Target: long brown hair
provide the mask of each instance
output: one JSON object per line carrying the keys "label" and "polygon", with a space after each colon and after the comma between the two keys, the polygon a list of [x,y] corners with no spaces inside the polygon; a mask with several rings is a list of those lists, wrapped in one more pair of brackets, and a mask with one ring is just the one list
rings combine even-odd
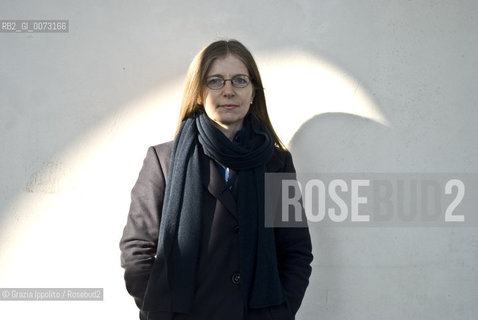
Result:
{"label": "long brown hair", "polygon": [[224,57],[231,54],[240,59],[246,67],[249,73],[252,84],[255,89],[255,93],[252,105],[250,107],[249,112],[255,115],[262,123],[273,135],[275,147],[281,150],[286,150],[285,146],[275,132],[268,115],[264,92],[259,71],[251,53],[243,44],[236,40],[219,40],[208,45],[199,52],[192,61],[187,73],[179,116],[179,120],[175,135],[178,133],[181,122],[187,118],[200,112],[204,112],[204,108],[198,101],[204,88],[205,79],[210,67],[215,59]]}

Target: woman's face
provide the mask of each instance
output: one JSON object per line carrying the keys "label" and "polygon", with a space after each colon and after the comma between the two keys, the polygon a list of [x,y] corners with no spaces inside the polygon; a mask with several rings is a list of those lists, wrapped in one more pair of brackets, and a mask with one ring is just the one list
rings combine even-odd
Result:
{"label": "woman's face", "polygon": [[[206,86],[203,89],[201,98],[199,102],[203,104],[207,115],[216,125],[221,131],[229,133],[228,135],[233,134],[242,128],[243,120],[248,112],[254,96],[254,88],[251,82],[246,86],[242,88],[234,87],[231,81],[226,81],[223,87],[218,89],[211,89]],[[246,66],[240,59],[230,54],[222,58],[218,58],[213,62],[207,75],[206,80],[212,77],[219,77],[225,79],[230,79],[236,76],[241,75],[249,76]]]}

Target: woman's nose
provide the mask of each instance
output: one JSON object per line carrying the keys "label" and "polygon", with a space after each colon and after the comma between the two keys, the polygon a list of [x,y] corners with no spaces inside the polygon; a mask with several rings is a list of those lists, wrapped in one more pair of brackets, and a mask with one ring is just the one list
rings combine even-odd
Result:
{"label": "woman's nose", "polygon": [[225,81],[223,89],[223,94],[228,96],[233,95],[235,94],[234,89],[234,87],[232,85],[232,81]]}

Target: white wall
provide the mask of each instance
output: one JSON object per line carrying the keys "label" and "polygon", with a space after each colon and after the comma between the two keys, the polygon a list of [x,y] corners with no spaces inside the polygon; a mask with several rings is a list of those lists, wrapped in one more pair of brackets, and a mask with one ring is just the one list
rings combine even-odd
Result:
{"label": "white wall", "polygon": [[[0,301],[0,318],[28,319],[40,315],[53,319],[135,318],[136,310],[124,287],[119,261],[118,243],[128,210],[130,192],[148,146],[170,139],[174,130],[184,74],[192,57],[206,44],[221,37],[236,38],[246,44],[256,56],[263,75],[272,120],[282,138],[289,143],[299,172],[478,172],[477,120],[478,44],[478,4],[474,1],[330,1],[136,1],[1,1],[0,19],[69,19],[70,33],[0,34],[0,287],[104,287],[104,302],[20,302]],[[475,228],[321,228],[311,224],[315,257],[311,284],[297,319],[474,319],[478,313],[476,301],[478,294],[478,234]]]}

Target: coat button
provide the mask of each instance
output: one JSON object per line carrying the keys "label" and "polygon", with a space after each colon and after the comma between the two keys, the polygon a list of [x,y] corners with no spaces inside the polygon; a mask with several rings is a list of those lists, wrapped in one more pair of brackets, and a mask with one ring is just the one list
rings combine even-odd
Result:
{"label": "coat button", "polygon": [[233,284],[237,285],[240,284],[240,273],[235,273],[233,274],[231,279]]}
{"label": "coat button", "polygon": [[238,234],[239,232],[239,226],[235,226],[233,229],[234,234]]}

